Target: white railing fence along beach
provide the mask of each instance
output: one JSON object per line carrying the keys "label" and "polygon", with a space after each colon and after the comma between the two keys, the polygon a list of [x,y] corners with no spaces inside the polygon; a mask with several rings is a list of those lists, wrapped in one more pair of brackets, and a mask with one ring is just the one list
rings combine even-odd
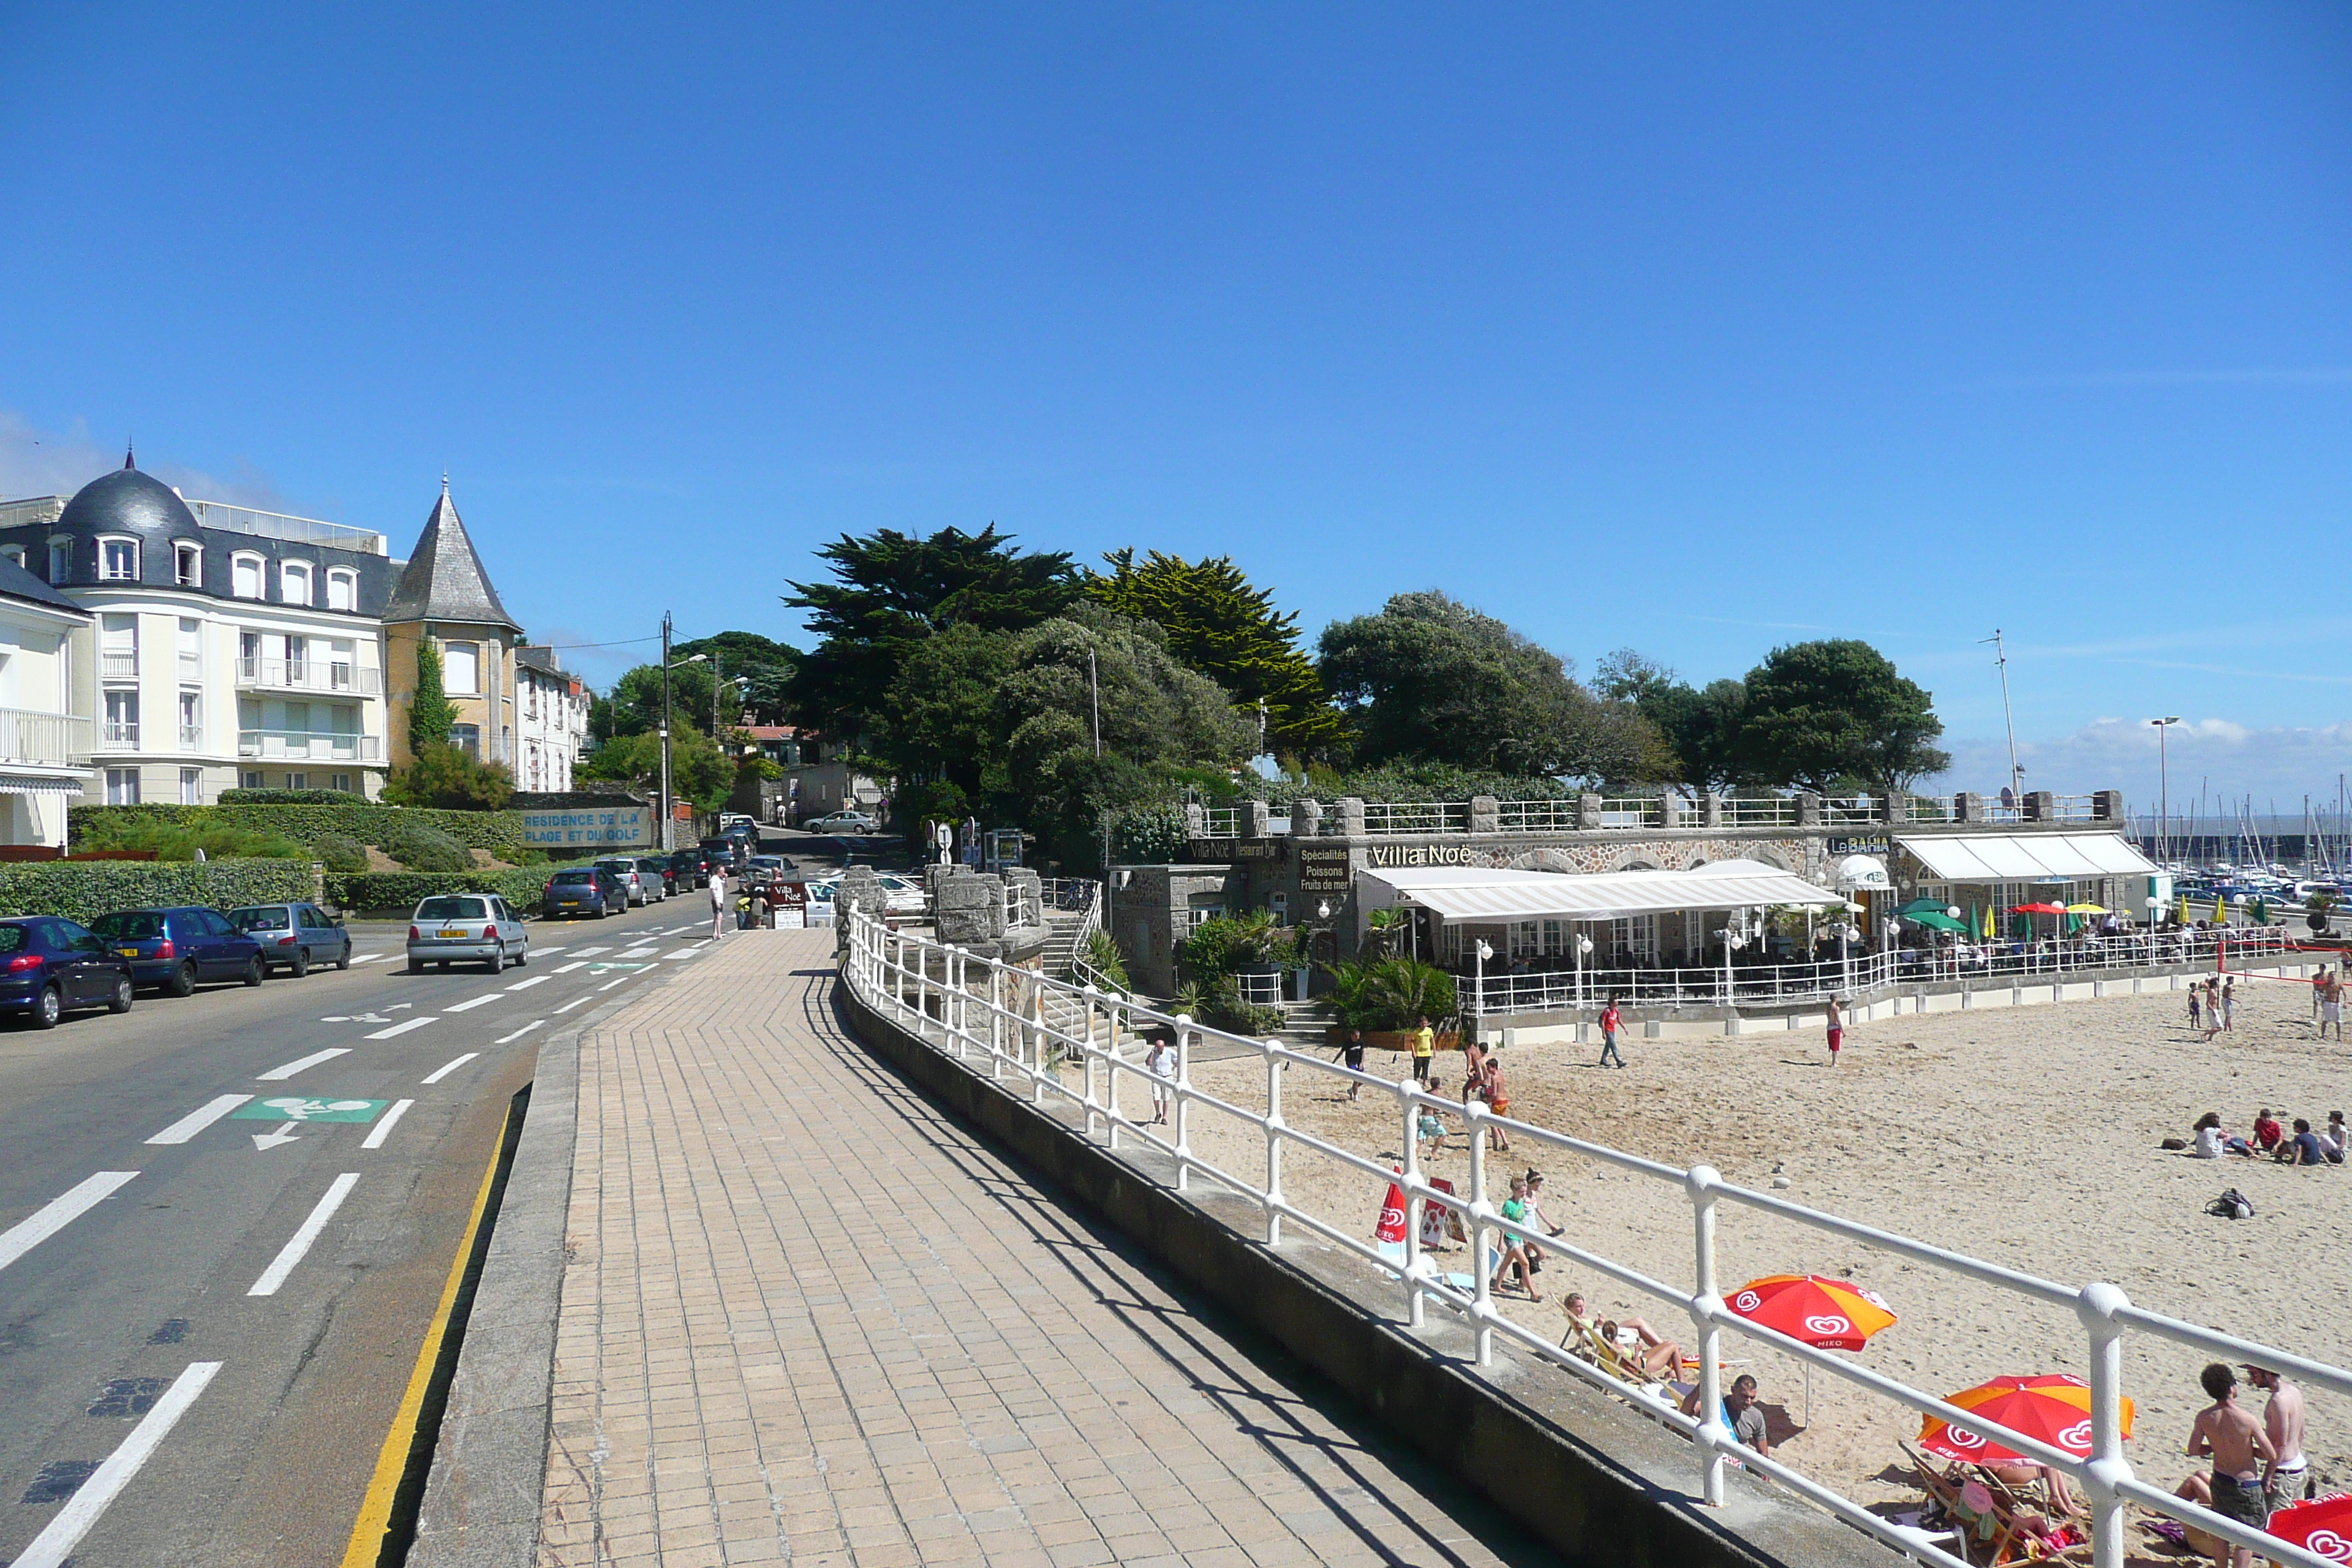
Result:
{"label": "white railing fence along beach", "polygon": [[[1288,1226],[1361,1260],[1396,1286],[1399,1321],[1418,1329],[1433,1306],[1471,1327],[1478,1365],[1492,1365],[1496,1339],[1629,1401],[1644,1415],[1694,1439],[1694,1495],[1709,1506],[1723,1503],[1727,1461],[1769,1477],[1879,1542],[1920,1560],[1968,1568],[1966,1562],[1787,1464],[1740,1447],[1721,1418],[1727,1330],[1906,1409],[1992,1438],[2081,1485],[2090,1500],[2095,1568],[2123,1568],[2129,1503],[2168,1516],[2295,1568],[2338,1568],[2338,1563],[2250,1528],[2139,1479],[2124,1449],[2125,1354],[2137,1337],[2284,1373],[2310,1388],[2352,1397],[2352,1372],[2134,1306],[2118,1287],[2100,1281],[2072,1288],[1732,1184],[1704,1163],[1684,1169],[1426,1093],[1414,1083],[1352,1072],[1323,1058],[1204,1027],[1191,1020],[892,930],[862,911],[845,911],[842,976],[866,1005],[978,1074],[1025,1087],[1033,1104],[1058,1106],[1110,1150],[1140,1144],[1169,1157],[1176,1192],[1207,1183],[1257,1205],[1265,1246],[1281,1247]],[[1992,1288],[2026,1308],[2053,1309],[2081,1337],[2089,1385],[2088,1457],[2041,1442],[1860,1363],[1750,1322],[1730,1310],[1717,1278],[1717,1230],[1728,1213],[1744,1211]],[[1424,1207],[1435,1203],[1462,1215],[1471,1233],[1470,1258],[1489,1259],[1507,1242],[1569,1261],[1686,1313],[1697,1337],[1697,1420],[1654,1393],[1618,1380],[1496,1309],[1490,1268],[1444,1274],[1421,1247]],[[1513,1141],[1591,1163],[1675,1198],[1686,1212],[1692,1269],[1685,1285],[1505,1218],[1490,1190],[1486,1131],[1495,1125]],[[1282,1110],[1291,1071],[1389,1099],[1403,1155],[1383,1158],[1347,1148],[1290,1124]],[[1290,1200],[1282,1175],[1287,1154],[1325,1161],[1362,1177],[1367,1194],[1395,1184],[1406,1202],[1401,1247],[1363,1240],[1360,1217],[1318,1215]],[[1471,1165],[1466,1194],[1439,1189],[1423,1175],[1416,1124],[1426,1111],[1466,1128]],[[1246,1105],[1194,1084],[1192,1067],[1210,1057],[1260,1064]],[[1147,1121],[1155,1079],[1146,1067],[1146,1033],[1172,1039],[1171,1121],[1163,1129]],[[1210,1140],[1248,1153],[1215,1158],[1195,1136],[1203,1117],[1239,1135]]]}

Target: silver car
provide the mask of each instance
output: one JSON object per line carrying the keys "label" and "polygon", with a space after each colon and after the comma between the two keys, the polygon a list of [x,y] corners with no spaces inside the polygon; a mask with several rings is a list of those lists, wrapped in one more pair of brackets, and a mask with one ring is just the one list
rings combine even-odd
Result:
{"label": "silver car", "polygon": [[519,966],[528,960],[528,936],[520,921],[501,898],[493,894],[437,895],[420,901],[413,914],[406,942],[408,973],[422,973],[429,962],[445,971],[452,961],[483,962],[492,974],[499,973],[509,961]]}
{"label": "silver car", "polygon": [[640,870],[634,858],[614,858],[595,862],[597,867],[607,871],[622,883],[627,893],[627,903],[632,906],[642,906],[651,901],[647,875]]}

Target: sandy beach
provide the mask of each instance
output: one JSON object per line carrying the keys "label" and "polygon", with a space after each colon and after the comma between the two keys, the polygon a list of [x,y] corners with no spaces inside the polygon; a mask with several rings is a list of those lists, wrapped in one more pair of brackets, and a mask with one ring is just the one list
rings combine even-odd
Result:
{"label": "sandy beach", "polygon": [[[1502,1053],[1515,1117],[1678,1165],[1710,1163],[1732,1182],[1763,1190],[1784,1173],[1783,1196],[2071,1286],[2105,1279],[2142,1306],[2340,1364],[2352,1358],[2352,1312],[2341,1262],[2352,1204],[2352,1167],[2299,1169],[2255,1160],[2198,1161],[2158,1148],[2210,1109],[2244,1136],[2260,1108],[2324,1125],[2327,1110],[2352,1108],[2352,1047],[2317,1040],[2304,984],[2242,980],[2236,1029],[2209,1043],[2187,1027],[2184,993],[1892,1019],[1853,1030],[1833,1070],[1821,1032],[1629,1044],[1624,1070],[1596,1068],[1591,1047],[1524,1046]],[[1724,1289],[1762,1274],[1811,1272],[1852,1279],[1879,1292],[1901,1319],[1854,1358],[1930,1392],[1950,1393],[1998,1375],[2084,1372],[2085,1338],[2072,1314],[1731,1205],[1724,1206],[1717,1256]],[[1808,1407],[1800,1363],[1727,1335],[1727,1352],[1759,1377],[1785,1460],[1865,1501],[1911,1496],[1891,1469],[1919,1418],[1858,1388],[1815,1374]],[[1692,1270],[1689,1210],[1678,1189],[1550,1151],[1492,1155],[1494,1177],[1538,1165],[1548,1176],[1543,1206],[1569,1240],[1685,1289]],[[2201,1396],[2195,1352],[2132,1334],[2125,1367],[2137,1413],[2130,1451],[2138,1473],[2168,1488],[2191,1468],[2181,1451]],[[1291,1122],[1350,1149],[1391,1156],[1402,1149],[1395,1101],[1370,1094],[1350,1105],[1337,1080],[1293,1069],[1284,1108]],[[1562,1294],[1580,1286],[1601,1315],[1638,1315],[1688,1345],[1687,1315],[1555,1260],[1538,1276],[1544,1301],[1509,1300],[1512,1317],[1558,1338]],[[1360,1174],[1295,1149],[1286,1155],[1285,1187],[1299,1205],[1369,1237],[1381,1192]],[[2314,1393],[2307,1446],[2323,1490],[2352,1482],[2352,1403]],[[1259,1139],[1228,1118],[1200,1112],[1194,1142],[1253,1178],[1262,1168]],[[1203,1089],[1254,1108],[1264,1103],[1263,1068],[1223,1062],[1195,1068]],[[2246,1194],[2257,1213],[2242,1222],[2208,1216],[2204,1205],[2230,1185]],[[1466,1187],[1468,1157],[1458,1134],[1428,1167]],[[1442,1057],[1438,1073],[1458,1097],[1463,1062]],[[1394,1077],[1407,1063],[1374,1054],[1374,1069]]]}

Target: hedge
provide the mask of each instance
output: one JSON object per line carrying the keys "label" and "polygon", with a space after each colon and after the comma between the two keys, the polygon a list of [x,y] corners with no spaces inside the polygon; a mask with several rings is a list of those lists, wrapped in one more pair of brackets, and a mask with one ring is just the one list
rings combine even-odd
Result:
{"label": "hedge", "polygon": [[545,868],[522,868],[514,869],[442,873],[407,872],[329,873],[325,879],[328,900],[342,910],[393,911],[404,917],[422,899],[441,894],[478,892],[498,893],[522,913],[531,913],[538,906],[549,876]]}
{"label": "hedge", "polygon": [[68,810],[68,841],[86,831],[85,825],[104,816],[156,821],[188,827],[219,824],[276,833],[306,846],[331,835],[379,845],[401,824],[422,824],[436,829],[469,847],[479,847],[506,858],[525,848],[520,814],[514,811],[460,811],[393,806],[346,795],[341,804],[253,804],[233,801],[212,806],[156,804],[74,806]]}
{"label": "hedge", "polygon": [[85,923],[104,913],[118,910],[194,905],[226,909],[252,904],[310,900],[315,892],[308,863],[280,859],[219,859],[205,862],[115,861],[0,863],[0,915],[57,914]]}

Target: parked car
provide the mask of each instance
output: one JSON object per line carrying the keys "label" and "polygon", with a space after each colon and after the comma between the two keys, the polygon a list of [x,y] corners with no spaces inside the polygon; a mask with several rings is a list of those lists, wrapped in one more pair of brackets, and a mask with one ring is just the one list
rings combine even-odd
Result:
{"label": "parked car", "polygon": [[666,900],[677,891],[675,867],[671,858],[667,856],[636,857],[636,865],[648,879],[648,889],[656,902]]}
{"label": "parked car", "polygon": [[878,831],[877,820],[866,813],[852,809],[845,809],[824,816],[804,824],[806,830],[818,833],[844,833],[869,835]]}
{"label": "parked car", "polygon": [[748,853],[736,839],[730,837],[719,837],[702,840],[698,847],[707,858],[713,859],[731,871]]}
{"label": "parked car", "polygon": [[528,936],[519,917],[496,894],[439,895],[421,900],[413,913],[406,945],[409,973],[422,973],[428,961],[446,970],[452,961],[483,961],[492,974],[499,973],[509,961],[520,966],[528,960]]}
{"label": "parked car", "polygon": [[36,1028],[52,1028],[67,1011],[99,1006],[119,1013],[130,1011],[133,998],[131,963],[95,933],[63,917],[31,916],[0,921],[0,1010],[25,1013]]}
{"label": "parked car", "polygon": [[922,882],[891,873],[881,873],[877,877],[887,895],[888,913],[921,915],[928,909],[928,900]]}
{"label": "parked car", "polygon": [[627,904],[631,906],[645,905],[651,901],[651,890],[648,885],[649,879],[639,868],[634,858],[614,858],[596,861],[596,868],[604,870],[622,884],[627,894]]}
{"label": "parked car", "polygon": [[758,832],[756,821],[749,815],[723,813],[718,817],[718,828],[722,835],[729,835],[740,832],[747,833],[756,838]]}
{"label": "parked car", "polygon": [[673,868],[677,889],[682,890],[707,887],[709,879],[707,866],[699,849],[679,850],[668,858]]}
{"label": "parked car", "polygon": [[785,875],[788,868],[781,856],[755,855],[749,858],[743,866],[742,881],[745,888],[761,887]]}
{"label": "parked car", "polygon": [[344,971],[351,967],[353,942],[341,921],[314,904],[299,902],[234,909],[227,918],[235,928],[254,937],[261,945],[264,961],[272,967],[282,967],[295,977],[302,977],[314,965],[331,964]]}
{"label": "parked car", "polygon": [[601,920],[611,912],[625,912],[630,902],[628,890],[611,871],[601,866],[562,868],[552,874],[542,893],[542,914],[549,919],[561,915],[593,915]]}
{"label": "parked car", "polygon": [[199,981],[241,980],[248,985],[260,985],[267,971],[261,941],[238,930],[230,919],[206,907],[177,907],[163,909],[114,911],[97,917],[88,929],[120,957],[130,961],[133,984],[160,986],[177,997],[191,994]]}

